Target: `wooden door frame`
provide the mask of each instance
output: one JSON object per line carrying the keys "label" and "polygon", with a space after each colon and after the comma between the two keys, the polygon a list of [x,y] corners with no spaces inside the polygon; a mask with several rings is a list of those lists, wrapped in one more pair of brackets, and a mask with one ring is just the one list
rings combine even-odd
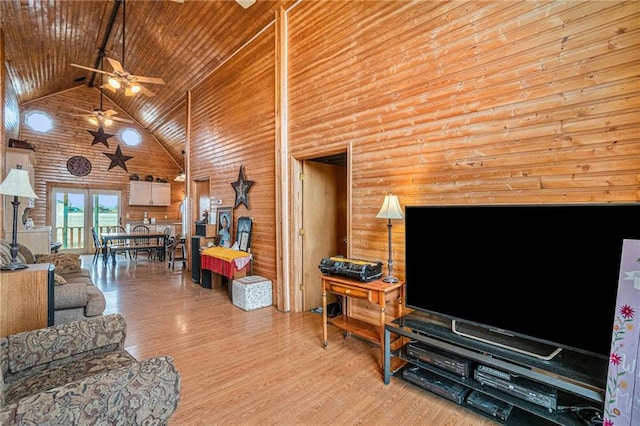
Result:
{"label": "wooden door frame", "polygon": [[[302,312],[303,306],[303,291],[301,287],[303,280],[303,264],[302,260],[303,252],[303,237],[299,233],[302,228],[303,219],[302,202],[302,181],[300,177],[304,160],[344,153],[346,154],[346,175],[347,197],[346,217],[347,239],[351,241],[352,228],[351,223],[352,201],[352,190],[351,157],[352,147],[350,143],[342,149],[323,152],[315,152],[311,155],[291,157],[290,161],[289,186],[289,210],[283,210],[283,221],[290,224],[288,243],[283,249],[283,257],[289,260],[289,267],[287,277],[282,287],[282,291],[287,293],[289,302],[287,309],[278,308],[286,312],[290,311],[295,313]],[[348,252],[346,256],[351,256],[351,244],[348,244]]]}

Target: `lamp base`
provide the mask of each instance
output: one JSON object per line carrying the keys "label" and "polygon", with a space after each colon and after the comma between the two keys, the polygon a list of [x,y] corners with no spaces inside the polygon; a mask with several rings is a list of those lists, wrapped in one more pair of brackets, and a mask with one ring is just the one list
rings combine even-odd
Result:
{"label": "lamp base", "polygon": [[28,268],[28,265],[25,264],[18,260],[14,261],[12,260],[10,263],[4,264],[0,266],[0,270],[16,270]]}
{"label": "lamp base", "polygon": [[399,282],[399,279],[396,277],[392,275],[389,275],[383,278],[383,282],[390,283],[394,283]]}

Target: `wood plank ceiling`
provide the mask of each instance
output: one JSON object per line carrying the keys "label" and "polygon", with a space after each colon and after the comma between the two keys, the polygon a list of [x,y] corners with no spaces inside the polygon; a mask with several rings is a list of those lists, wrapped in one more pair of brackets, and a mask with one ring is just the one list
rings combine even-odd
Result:
{"label": "wood plank ceiling", "polygon": [[[164,78],[166,85],[144,85],[155,93],[154,98],[141,95],[127,97],[119,91],[115,94],[105,90],[104,94],[127,114],[151,132],[179,164],[183,163],[182,153],[185,143],[186,93],[211,73],[235,52],[274,20],[275,12],[281,1],[259,0],[245,10],[238,2],[227,0],[127,0],[123,7],[123,0],[2,0],[0,4],[0,27],[5,37],[5,68],[17,94],[19,105],[82,85],[98,87],[101,83],[101,74],[71,66],[71,62],[100,70],[101,48],[107,57],[113,58],[125,64],[125,70],[136,75]],[[111,71],[110,65],[105,61],[104,70]],[[123,27],[123,10],[126,10],[126,21]],[[126,50],[123,57],[123,31]]]}

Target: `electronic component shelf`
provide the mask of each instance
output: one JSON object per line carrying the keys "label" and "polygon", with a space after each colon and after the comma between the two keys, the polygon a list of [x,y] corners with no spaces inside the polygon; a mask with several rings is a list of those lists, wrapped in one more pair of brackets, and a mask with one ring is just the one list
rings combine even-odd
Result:
{"label": "electronic component shelf", "polygon": [[[457,390],[462,384],[467,390],[456,402],[466,408],[509,425],[530,425],[553,424],[575,426],[586,424],[580,415],[588,409],[576,407],[594,407],[593,412],[602,412],[607,369],[607,360],[563,349],[553,360],[542,360],[454,334],[450,329],[419,313],[413,312],[385,324],[385,340],[398,335],[404,337],[408,343],[396,350],[385,344],[384,366],[384,382],[389,385],[392,375],[406,381],[404,370],[408,368],[423,373],[426,378],[436,375],[446,388],[447,384],[455,384]],[[484,412],[462,401],[472,394],[513,406],[505,420],[496,417],[495,413]],[[476,371],[492,371],[499,370],[515,378],[513,386],[503,379],[496,379]],[[426,355],[417,357],[415,348],[425,348]],[[442,394],[439,388],[433,393]],[[429,383],[422,388],[429,390]]]}

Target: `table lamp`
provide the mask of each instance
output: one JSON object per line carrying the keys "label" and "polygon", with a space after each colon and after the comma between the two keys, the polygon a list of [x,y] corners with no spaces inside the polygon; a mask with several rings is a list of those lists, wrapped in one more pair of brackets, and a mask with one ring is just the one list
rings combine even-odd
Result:
{"label": "table lamp", "polygon": [[394,283],[400,280],[392,274],[393,269],[392,250],[392,235],[391,231],[392,227],[391,219],[401,219],[404,217],[397,196],[390,194],[385,197],[383,204],[376,218],[388,219],[388,225],[387,223],[388,233],[388,275],[383,278],[383,281],[389,283]]}
{"label": "table lamp", "polygon": [[18,207],[20,203],[18,197],[38,198],[31,186],[28,171],[20,168],[11,169],[11,170],[0,186],[0,194],[15,196],[12,202],[13,208],[13,227],[12,240],[10,248],[11,259],[10,263],[4,264],[0,266],[0,270],[14,270],[27,268],[27,265],[17,259],[18,252],[17,233]]}

